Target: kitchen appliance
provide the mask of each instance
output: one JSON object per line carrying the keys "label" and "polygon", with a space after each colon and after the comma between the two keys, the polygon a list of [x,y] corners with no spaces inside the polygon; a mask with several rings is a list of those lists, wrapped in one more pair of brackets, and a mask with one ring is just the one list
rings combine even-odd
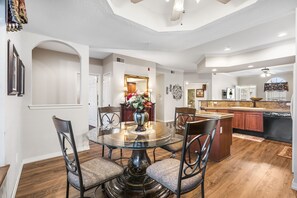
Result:
{"label": "kitchen appliance", "polygon": [[235,99],[235,89],[231,88],[227,88],[227,99],[231,100]]}
{"label": "kitchen appliance", "polygon": [[291,113],[283,112],[265,112],[263,113],[264,121],[264,137],[268,139],[279,141],[290,143],[292,143],[292,122]]}
{"label": "kitchen appliance", "polygon": [[222,90],[222,99],[227,99],[227,91],[226,90]]}

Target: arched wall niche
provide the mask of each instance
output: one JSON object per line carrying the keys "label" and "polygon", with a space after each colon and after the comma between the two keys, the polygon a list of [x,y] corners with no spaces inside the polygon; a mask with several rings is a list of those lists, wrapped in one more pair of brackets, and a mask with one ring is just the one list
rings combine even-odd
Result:
{"label": "arched wall niche", "polygon": [[32,105],[74,105],[81,104],[81,69],[82,65],[81,60],[81,56],[75,48],[68,44],[60,41],[52,40],[46,40],[37,44],[32,50]]}

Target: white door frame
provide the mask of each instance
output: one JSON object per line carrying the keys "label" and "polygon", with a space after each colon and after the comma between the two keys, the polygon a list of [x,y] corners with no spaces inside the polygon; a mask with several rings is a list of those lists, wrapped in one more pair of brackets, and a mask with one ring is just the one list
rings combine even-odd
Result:
{"label": "white door frame", "polygon": [[[96,96],[97,96],[96,99],[96,113],[95,118],[97,126],[98,124],[98,115],[97,111],[98,107],[99,106],[101,101],[100,99],[101,93],[100,95],[101,91],[100,82],[101,77],[100,79],[100,74],[97,74],[89,73],[89,79],[91,76],[96,77],[97,80],[96,85],[96,93],[97,91]],[[90,112],[89,106],[88,104],[88,112],[89,110]],[[89,103],[89,97],[88,99],[88,103]],[[89,95],[90,97],[90,94]],[[90,120],[90,117],[89,118]]]}

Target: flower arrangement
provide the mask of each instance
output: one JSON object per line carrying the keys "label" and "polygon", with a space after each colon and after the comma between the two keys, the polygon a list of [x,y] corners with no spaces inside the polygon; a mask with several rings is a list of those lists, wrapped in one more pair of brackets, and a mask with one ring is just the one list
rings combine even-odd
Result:
{"label": "flower arrangement", "polygon": [[146,93],[139,93],[135,92],[137,93],[129,93],[127,96],[127,106],[134,109],[139,112],[144,111],[144,109],[147,107],[149,107],[153,104],[150,101],[150,99]]}

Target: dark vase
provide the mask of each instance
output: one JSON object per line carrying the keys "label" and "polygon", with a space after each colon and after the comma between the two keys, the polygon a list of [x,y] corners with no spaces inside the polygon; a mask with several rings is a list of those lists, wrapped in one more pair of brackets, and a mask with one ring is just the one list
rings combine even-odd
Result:
{"label": "dark vase", "polygon": [[134,130],[139,132],[146,131],[145,124],[148,120],[149,116],[147,112],[142,110],[143,111],[137,110],[136,110],[133,115],[134,120],[137,125],[137,128]]}

